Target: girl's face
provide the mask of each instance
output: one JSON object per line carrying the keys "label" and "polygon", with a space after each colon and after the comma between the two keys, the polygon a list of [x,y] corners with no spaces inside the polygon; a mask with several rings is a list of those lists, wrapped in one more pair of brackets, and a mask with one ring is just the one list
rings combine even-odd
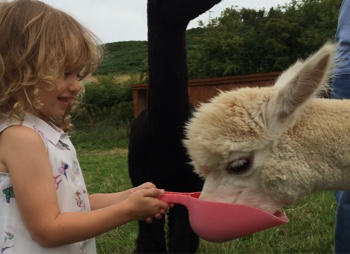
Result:
{"label": "girl's face", "polygon": [[[38,117],[45,121],[49,121],[50,117],[56,117],[61,118],[66,112],[70,104],[74,98],[80,90],[80,86],[79,81],[80,79],[79,72],[69,72],[65,74],[64,79],[60,80],[53,89],[48,90],[44,89],[40,89],[39,93],[40,99],[43,105],[38,111]],[[45,87],[45,84],[42,85]]]}

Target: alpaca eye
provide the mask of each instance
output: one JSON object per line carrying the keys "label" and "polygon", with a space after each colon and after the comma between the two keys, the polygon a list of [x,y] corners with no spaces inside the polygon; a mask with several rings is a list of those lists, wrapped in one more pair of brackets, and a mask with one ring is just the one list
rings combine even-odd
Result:
{"label": "alpaca eye", "polygon": [[243,173],[249,169],[250,165],[250,160],[248,159],[241,159],[234,161],[229,164],[227,170],[229,173],[233,173],[238,174]]}

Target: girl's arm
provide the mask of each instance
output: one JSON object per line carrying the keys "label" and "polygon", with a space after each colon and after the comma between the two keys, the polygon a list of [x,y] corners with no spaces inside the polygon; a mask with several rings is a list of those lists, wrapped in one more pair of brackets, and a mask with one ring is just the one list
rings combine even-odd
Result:
{"label": "girl's arm", "polygon": [[123,199],[123,194],[114,195],[120,198],[113,204],[112,198],[113,194],[108,195],[108,202],[112,205],[105,207],[92,199],[95,210],[88,212],[73,212],[61,213],[58,204],[55,187],[53,181],[53,175],[46,148],[42,139],[36,132],[29,128],[22,126],[14,126],[5,130],[0,136],[0,161],[10,174],[16,199],[23,221],[34,239],[40,244],[45,247],[53,247],[76,242],[91,238],[124,224],[132,220],[143,220],[164,212],[168,209],[168,204],[155,198],[163,194],[163,191],[155,188],[148,189],[144,189],[131,193],[124,193],[126,199]]}
{"label": "girl's arm", "polygon": [[89,197],[91,209],[94,210],[106,207],[120,202],[124,200],[129,197],[131,193],[137,190],[146,189],[156,188],[156,186],[152,183],[148,182],[141,185],[131,189],[119,192],[113,193],[101,193],[91,194]]}

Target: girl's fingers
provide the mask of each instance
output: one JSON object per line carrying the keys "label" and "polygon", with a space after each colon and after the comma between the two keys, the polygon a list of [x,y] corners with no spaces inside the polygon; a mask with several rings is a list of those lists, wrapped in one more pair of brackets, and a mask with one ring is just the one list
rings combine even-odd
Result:
{"label": "girl's fingers", "polygon": [[163,218],[162,214],[159,213],[155,215],[155,218],[159,220]]}

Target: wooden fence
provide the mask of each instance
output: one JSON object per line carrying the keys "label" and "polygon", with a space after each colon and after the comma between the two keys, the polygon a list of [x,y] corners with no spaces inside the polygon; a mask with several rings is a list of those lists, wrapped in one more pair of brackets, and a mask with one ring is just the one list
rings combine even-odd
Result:
{"label": "wooden fence", "polygon": [[[273,85],[276,79],[280,74],[280,72],[273,72],[267,73],[246,75],[215,78],[198,79],[190,80],[188,90],[190,100],[193,104],[195,106],[202,102],[207,102],[211,98],[218,94],[219,90],[223,91],[235,89],[242,87],[260,87],[269,86]],[[135,118],[143,109],[147,108],[147,84],[136,84],[132,86],[133,95],[134,113]]]}

